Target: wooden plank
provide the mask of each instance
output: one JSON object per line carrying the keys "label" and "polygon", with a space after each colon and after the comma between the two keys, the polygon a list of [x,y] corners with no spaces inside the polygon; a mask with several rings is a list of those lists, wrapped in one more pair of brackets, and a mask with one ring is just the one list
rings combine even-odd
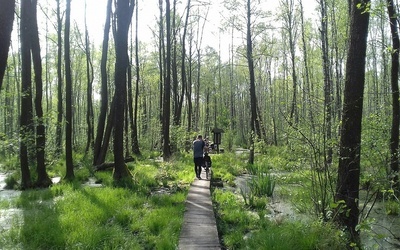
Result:
{"label": "wooden plank", "polygon": [[193,249],[200,250],[204,249],[211,250],[220,250],[221,248],[219,241],[215,215],[213,209],[210,192],[210,181],[205,179],[204,170],[201,175],[202,180],[195,180],[190,187],[185,206],[184,221],[182,225],[179,242],[179,249],[184,250],[189,250]]}

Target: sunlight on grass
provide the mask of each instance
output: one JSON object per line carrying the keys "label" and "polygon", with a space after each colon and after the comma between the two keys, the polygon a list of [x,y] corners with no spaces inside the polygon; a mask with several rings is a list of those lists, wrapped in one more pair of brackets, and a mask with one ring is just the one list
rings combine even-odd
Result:
{"label": "sunlight on grass", "polygon": [[[15,207],[21,209],[21,214],[15,214],[11,228],[7,230],[0,231],[0,244],[6,249],[175,249],[178,243],[179,234],[183,218],[184,207],[189,179],[184,173],[188,174],[186,169],[191,167],[179,162],[160,164],[148,161],[135,164],[133,168],[134,177],[137,187],[130,189],[113,187],[112,171],[106,171],[96,172],[94,176],[103,187],[91,187],[77,182],[69,183],[62,182],[47,189],[43,189],[23,191],[20,196],[8,202],[1,202],[0,207],[11,208]],[[87,180],[90,175],[88,168],[81,168],[76,174],[80,181]],[[165,188],[165,192],[149,195],[150,191],[161,187]]]}

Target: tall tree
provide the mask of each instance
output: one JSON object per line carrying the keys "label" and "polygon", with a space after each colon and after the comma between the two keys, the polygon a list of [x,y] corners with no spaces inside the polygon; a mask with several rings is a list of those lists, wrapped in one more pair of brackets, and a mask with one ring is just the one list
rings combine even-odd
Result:
{"label": "tall tree", "polygon": [[181,76],[182,88],[178,106],[177,108],[175,118],[176,116],[176,124],[180,124],[181,120],[182,111],[182,107],[184,99],[184,93],[186,92],[187,86],[186,88],[187,83],[186,68],[186,40],[187,30],[190,12],[191,6],[191,0],[188,0],[186,10],[186,14],[183,33],[182,36],[182,42],[181,63]]}
{"label": "tall tree", "polygon": [[66,169],[66,174],[65,179],[70,180],[74,179],[73,159],[72,138],[73,117],[72,112],[72,74],[71,69],[70,46],[70,32],[71,0],[66,0],[66,14],[65,19],[64,42],[64,49],[65,71],[65,90],[66,120],[66,124],[65,128],[66,130],[65,139]]}
{"label": "tall tree", "polygon": [[390,163],[392,179],[397,193],[400,191],[399,187],[400,187],[398,180],[399,180],[398,174],[399,170],[399,114],[400,110],[399,103],[399,89],[398,85],[399,75],[399,54],[400,44],[398,31],[398,16],[396,12],[396,7],[393,0],[387,0],[387,8],[389,17],[392,39],[391,62],[391,76],[392,98],[392,122],[390,144],[391,161]]}
{"label": "tall tree", "polygon": [[94,73],[92,61],[91,57],[90,48],[89,35],[87,25],[87,16],[86,18],[87,11],[86,4],[86,0],[85,1],[85,12],[84,16],[85,28],[85,46],[86,64],[87,86],[86,99],[87,97],[87,111],[86,115],[87,131],[87,142],[85,152],[86,155],[93,146],[94,142],[94,116],[92,96],[93,88]]}
{"label": "tall tree", "polygon": [[138,0],[136,0],[136,20],[135,25],[136,23],[135,36],[135,58],[136,66],[135,97],[135,101],[134,99],[135,104],[133,117],[132,136],[132,152],[137,155],[141,155],[138,138],[138,110],[139,88],[139,83],[141,79],[140,76],[140,72],[139,51],[139,46],[138,31],[139,17],[138,4]]}
{"label": "tall tree", "polygon": [[292,78],[292,98],[290,116],[290,122],[298,123],[298,113],[297,96],[298,88],[296,66],[295,60],[296,58],[296,49],[297,31],[296,27],[298,26],[296,22],[294,0],[286,0],[281,2],[285,9],[283,15],[285,20],[284,24],[288,37],[289,41],[288,42],[289,44],[290,60],[292,68],[291,74]]}
{"label": "tall tree", "polygon": [[332,159],[333,151],[330,141],[332,137],[332,120],[333,114],[332,110],[333,102],[333,90],[331,76],[331,70],[329,52],[328,31],[328,27],[327,8],[325,0],[320,0],[321,24],[320,30],[321,40],[321,49],[323,65],[324,87],[324,93],[325,121],[326,131],[324,137],[328,144],[327,149],[326,155],[325,168],[332,163]]}
{"label": "tall tree", "polygon": [[166,0],[166,57],[165,66],[166,76],[164,84],[163,105],[163,116],[162,125],[163,147],[163,156],[164,160],[168,160],[171,154],[170,147],[170,115],[171,109],[170,111],[171,79],[171,18],[170,1]]}
{"label": "tall tree", "polygon": [[127,97],[127,71],[129,66],[128,49],[128,34],[133,12],[134,4],[134,0],[116,0],[116,22],[115,45],[116,52],[115,71],[115,97],[114,110],[115,114],[114,121],[114,165],[115,163],[113,177],[116,182],[130,176],[130,173],[125,164],[124,157],[124,140],[125,108]]}
{"label": "tall tree", "polygon": [[250,138],[251,148],[250,152],[249,163],[254,164],[254,144],[255,136],[261,139],[262,137],[261,118],[261,114],[257,110],[257,105],[256,84],[253,53],[253,47],[252,24],[252,14],[253,16],[252,9],[251,0],[247,0],[247,16],[246,39],[246,54],[248,66],[250,83],[249,81],[250,89],[250,113],[251,111],[250,125],[251,133]]}
{"label": "tall tree", "polygon": [[63,86],[62,63],[62,20],[60,6],[60,0],[57,0],[57,81],[58,79],[57,86],[57,113],[56,136],[56,153],[61,155],[62,149],[62,133],[63,111]]}
{"label": "tall tree", "polygon": [[8,53],[11,40],[11,36],[13,25],[14,18],[15,0],[4,0],[0,2],[2,6],[0,9],[0,92],[1,92],[3,80],[7,64]]}
{"label": "tall tree", "polygon": [[304,20],[304,10],[302,0],[299,0],[300,9],[301,29],[302,48],[302,52],[304,60],[304,67],[305,75],[304,79],[305,83],[305,87],[307,96],[306,98],[308,106],[308,113],[310,121],[311,132],[311,136],[315,134],[315,128],[314,115],[312,111],[312,104],[311,100],[312,94],[311,90],[312,90],[311,86],[310,77],[310,69],[309,67],[307,46],[306,39],[306,34]]}
{"label": "tall tree", "polygon": [[165,43],[164,34],[163,5],[163,0],[159,0],[159,40],[158,49],[159,49],[158,53],[159,57],[158,56],[159,64],[159,116],[160,122],[162,125],[163,117],[163,88],[165,80]]}
{"label": "tall tree", "polygon": [[172,39],[171,44],[171,67],[172,81],[171,85],[172,91],[172,106],[173,120],[172,118],[173,125],[179,125],[180,121],[179,120],[180,113],[178,113],[179,111],[179,102],[180,96],[178,92],[179,85],[178,76],[178,65],[177,58],[178,48],[177,39],[179,27],[179,24],[177,24],[177,17],[176,10],[177,0],[173,0],[173,8],[172,6],[173,11],[172,15],[171,38]]}
{"label": "tall tree", "polygon": [[105,128],[107,112],[108,108],[108,87],[107,64],[108,56],[109,40],[109,36],[111,24],[112,0],[107,0],[106,18],[104,28],[102,51],[100,70],[101,70],[101,95],[100,112],[97,125],[96,137],[94,147],[94,165],[98,165],[104,162],[105,158],[105,148],[103,144],[103,137],[105,141],[107,137],[104,137]]}
{"label": "tall tree", "polygon": [[361,134],[361,126],[363,106],[363,95],[365,79],[365,65],[369,19],[370,0],[366,0],[361,5],[358,0],[350,0],[350,24],[349,43],[346,66],[346,71],[341,131],[339,157],[338,176],[336,190],[335,201],[340,202],[344,201],[345,207],[343,211],[337,217],[339,223],[344,226],[349,234],[351,242],[359,243],[359,231],[355,229],[358,223],[359,208],[358,210],[359,198],[360,168]]}
{"label": "tall tree", "polygon": [[29,30],[30,32],[30,24],[32,21],[30,14],[31,5],[31,1],[21,1],[21,22],[20,26],[21,46],[21,75],[22,79],[21,84],[21,110],[23,110],[20,119],[20,150],[19,157],[20,155],[21,178],[21,188],[26,189],[32,187],[31,175],[29,167],[30,165],[30,158],[28,153],[33,146],[32,138],[34,133],[33,124],[32,90],[31,69],[30,37]]}
{"label": "tall tree", "polygon": [[45,130],[44,118],[42,104],[43,83],[42,78],[42,66],[40,48],[39,37],[38,33],[37,12],[37,0],[31,0],[31,8],[29,9],[31,18],[30,27],[29,31],[30,35],[31,47],[33,63],[35,75],[35,104],[36,118],[36,156],[37,166],[36,164],[37,177],[36,186],[43,187],[47,187],[53,184],[46,171],[45,160],[46,131]]}

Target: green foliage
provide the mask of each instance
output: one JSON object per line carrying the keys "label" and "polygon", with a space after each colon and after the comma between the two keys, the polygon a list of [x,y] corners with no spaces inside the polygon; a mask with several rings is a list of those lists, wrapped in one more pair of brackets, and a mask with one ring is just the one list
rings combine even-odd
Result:
{"label": "green foliage", "polygon": [[20,178],[19,174],[17,171],[16,173],[9,175],[6,177],[5,182],[6,184],[5,189],[17,189],[19,185],[18,181]]}
{"label": "green foliage", "polygon": [[251,190],[251,192],[255,194],[256,196],[261,197],[265,195],[270,198],[273,194],[275,186],[275,181],[271,174],[258,173],[258,175],[252,177],[251,181],[249,182],[249,186]]}
{"label": "green foliage", "polygon": [[171,148],[173,152],[178,152],[178,153],[182,151],[189,152],[191,149],[192,143],[194,139],[195,137],[196,139],[196,134],[192,132],[187,132],[187,129],[183,126],[173,126],[170,131],[170,140]]}
{"label": "green foliage", "polygon": [[229,185],[234,185],[234,178],[244,172],[244,162],[246,161],[242,161],[238,156],[233,153],[226,152],[228,153],[218,154],[212,154],[211,156],[213,163],[212,168],[213,174],[213,178],[221,179]]}
{"label": "green foliage", "polygon": [[386,214],[390,215],[394,215],[396,216],[400,214],[400,202],[396,200],[390,200],[386,202],[385,205]]}
{"label": "green foliage", "polygon": [[272,197],[275,186],[275,180],[273,176],[269,173],[268,172],[268,168],[269,167],[264,164],[255,165],[253,164],[248,164],[246,168],[248,173],[252,175],[250,180],[248,183],[249,188],[252,195],[259,197],[266,195],[268,197]]}

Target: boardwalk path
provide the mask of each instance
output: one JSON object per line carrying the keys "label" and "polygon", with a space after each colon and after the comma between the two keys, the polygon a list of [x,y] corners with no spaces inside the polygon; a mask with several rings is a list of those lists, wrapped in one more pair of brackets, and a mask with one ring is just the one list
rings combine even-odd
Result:
{"label": "boardwalk path", "polygon": [[221,249],[219,241],[215,217],[210,194],[210,181],[205,179],[205,174],[203,170],[201,177],[204,179],[194,181],[191,186],[187,197],[183,224],[179,240],[179,249],[182,250]]}

